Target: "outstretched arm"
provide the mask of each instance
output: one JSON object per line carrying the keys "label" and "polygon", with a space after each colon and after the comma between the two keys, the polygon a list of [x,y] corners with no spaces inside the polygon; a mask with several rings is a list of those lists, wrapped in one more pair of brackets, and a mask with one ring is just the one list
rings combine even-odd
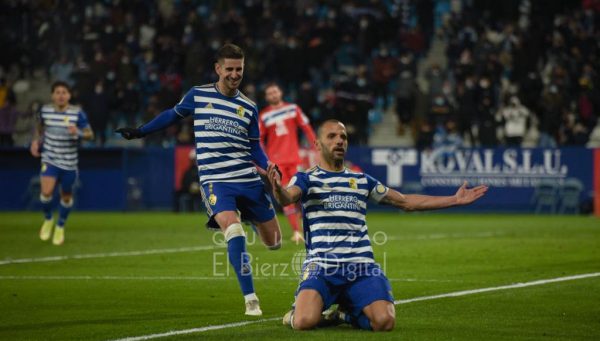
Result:
{"label": "outstretched arm", "polygon": [[126,127],[117,129],[116,132],[121,134],[124,138],[129,140],[143,137],[149,134],[163,129],[169,126],[183,118],[183,116],[179,115],[173,108],[168,110],[164,111],[152,120],[138,128],[132,128]]}
{"label": "outstretched arm", "polygon": [[273,194],[275,198],[280,205],[285,206],[296,202],[300,200],[302,193],[299,187],[295,186],[291,186],[285,189],[281,184],[281,175],[275,164],[270,164],[267,169],[267,176],[270,183],[273,189]]}
{"label": "outstretched arm", "polygon": [[391,189],[390,189],[386,195],[379,203],[384,204],[391,205],[404,210],[409,211],[431,210],[444,208],[461,205],[466,205],[475,201],[484,195],[488,189],[488,186],[482,185],[468,189],[466,180],[453,196],[433,196],[413,194],[403,194]]}

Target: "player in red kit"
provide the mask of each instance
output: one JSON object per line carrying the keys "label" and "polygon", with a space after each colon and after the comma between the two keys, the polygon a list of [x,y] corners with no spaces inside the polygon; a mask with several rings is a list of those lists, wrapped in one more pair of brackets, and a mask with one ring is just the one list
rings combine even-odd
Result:
{"label": "player in red kit", "polygon": [[[272,162],[277,164],[282,174],[281,184],[287,184],[297,171],[301,161],[299,150],[298,128],[302,129],[312,149],[313,148],[316,137],[307,117],[296,104],[284,102],[282,98],[283,94],[281,89],[276,83],[269,83],[265,89],[265,98],[269,105],[262,110],[259,115],[260,138],[267,155]],[[283,207],[284,212],[294,232],[292,240],[298,243],[304,240],[299,228],[300,214],[297,204],[293,204]]]}

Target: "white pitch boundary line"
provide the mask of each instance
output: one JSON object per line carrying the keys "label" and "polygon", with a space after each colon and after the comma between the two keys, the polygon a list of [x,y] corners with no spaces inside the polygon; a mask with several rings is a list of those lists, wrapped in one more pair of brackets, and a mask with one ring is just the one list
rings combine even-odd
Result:
{"label": "white pitch boundary line", "polygon": [[86,254],[59,256],[55,256],[35,258],[7,259],[0,261],[0,265],[47,262],[53,262],[67,260],[92,259],[95,258],[121,257],[126,256],[138,256],[158,254],[191,252],[198,251],[211,250],[224,247],[225,246],[209,245],[204,246],[186,247],[178,248],[156,249],[132,251]]}
{"label": "white pitch boundary line", "polygon": [[[202,281],[227,280],[233,276],[115,276],[107,275],[103,276],[83,275],[74,275],[70,276],[66,275],[25,275],[21,276],[13,275],[0,275],[0,280],[85,280],[113,280],[117,281],[121,280],[148,281]],[[406,282],[458,282],[460,281],[448,280],[427,279],[407,278],[389,278],[389,281]],[[263,276],[261,277],[252,277],[256,280],[283,280],[298,281],[300,277],[294,276]]]}
{"label": "white pitch boundary line", "polygon": [[[480,293],[504,290],[535,286],[558,282],[569,281],[588,278],[600,277],[600,272],[591,273],[533,281],[500,286],[476,289],[453,292],[442,294],[427,296],[417,297],[410,299],[398,300],[394,301],[395,306],[414,302],[430,300],[453,297],[457,297]],[[208,331],[232,328],[259,323],[280,320],[282,317],[275,317],[273,318],[264,319],[253,321],[245,321],[190,329],[171,331],[163,333],[146,335],[119,339],[112,341],[142,341],[159,338],[180,335],[204,332]]]}
{"label": "white pitch boundary line", "polygon": [[460,291],[436,295],[426,296],[402,300],[395,300],[394,305],[404,304],[421,301],[452,297],[457,297],[480,293],[504,290],[534,286],[542,285],[552,283],[582,279],[596,277],[600,277],[600,272],[590,273],[549,279],[537,280],[536,281],[517,283],[508,285]]}

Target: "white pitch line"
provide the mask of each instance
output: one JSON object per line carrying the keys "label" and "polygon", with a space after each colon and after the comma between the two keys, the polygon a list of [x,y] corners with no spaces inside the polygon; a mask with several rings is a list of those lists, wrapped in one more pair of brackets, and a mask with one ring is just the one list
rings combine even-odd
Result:
{"label": "white pitch line", "polygon": [[[600,277],[600,272],[591,273],[533,281],[500,286],[476,289],[453,292],[443,294],[427,296],[417,297],[411,299],[397,300],[393,303],[396,305],[408,304],[414,302],[438,299],[443,298],[456,297],[487,292],[505,290],[519,288],[542,285],[552,283],[582,279],[596,277]],[[171,336],[204,332],[214,330],[233,328],[246,325],[279,320],[282,317],[276,317],[253,321],[245,321],[190,329],[171,331],[158,334],[154,334],[118,339],[112,341],[142,341]]]}
{"label": "white pitch line", "polygon": [[575,280],[596,277],[600,277],[600,272],[590,273],[549,279],[537,280],[535,281],[518,283],[501,286],[467,290],[442,294],[412,298],[403,300],[397,300],[393,303],[397,305],[421,301],[429,300],[452,297],[457,297],[480,293],[504,290],[534,286],[542,285],[552,283]]}
{"label": "white pitch line", "polygon": [[0,261],[0,265],[46,262],[53,262],[67,260],[89,259],[96,258],[121,257],[126,256],[137,256],[158,254],[175,253],[189,252],[209,250],[220,248],[224,246],[210,245],[205,246],[186,247],[178,248],[156,249],[132,251],[86,254],[73,255],[59,256],[55,256],[35,258],[7,259]]}
{"label": "white pitch line", "polygon": [[244,321],[225,324],[219,325],[215,325],[190,329],[173,331],[157,334],[152,334],[143,336],[133,337],[129,337],[120,339],[114,341],[140,341],[152,339],[172,336],[181,335],[204,332],[213,330],[217,330],[230,328],[234,328],[247,325],[265,322],[275,321],[282,319],[279,317],[273,317],[275,318],[261,319],[253,321]]}

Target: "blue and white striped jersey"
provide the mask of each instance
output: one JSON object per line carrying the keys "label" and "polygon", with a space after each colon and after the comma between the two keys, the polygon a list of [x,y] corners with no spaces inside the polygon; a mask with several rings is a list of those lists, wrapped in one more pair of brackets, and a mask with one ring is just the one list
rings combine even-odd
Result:
{"label": "blue and white striped jersey", "polygon": [[251,157],[251,151],[250,140],[259,140],[258,112],[256,104],[250,100],[239,91],[236,95],[231,97],[221,94],[217,89],[215,84],[193,87],[173,109],[182,117],[193,115],[199,179],[200,184],[215,182],[232,182],[239,183],[246,182],[261,181]]}
{"label": "blue and white striped jersey", "polygon": [[297,186],[302,190],[303,220],[306,239],[307,258],[305,263],[316,263],[323,267],[331,267],[346,263],[374,263],[373,253],[368,233],[366,221],[367,203],[369,199],[378,202],[386,195],[389,189],[381,183],[367,174],[354,172],[348,169],[338,172],[325,171],[317,166],[306,172],[299,172],[291,180],[289,186]]}
{"label": "blue and white striped jersey", "polygon": [[47,163],[66,170],[77,170],[78,156],[79,136],[68,133],[68,126],[73,125],[80,129],[88,128],[89,124],[86,114],[80,108],[76,106],[69,105],[64,112],[58,112],[53,105],[49,104],[42,107],[39,114],[41,123],[43,127],[42,148],[41,157],[43,163]]}

